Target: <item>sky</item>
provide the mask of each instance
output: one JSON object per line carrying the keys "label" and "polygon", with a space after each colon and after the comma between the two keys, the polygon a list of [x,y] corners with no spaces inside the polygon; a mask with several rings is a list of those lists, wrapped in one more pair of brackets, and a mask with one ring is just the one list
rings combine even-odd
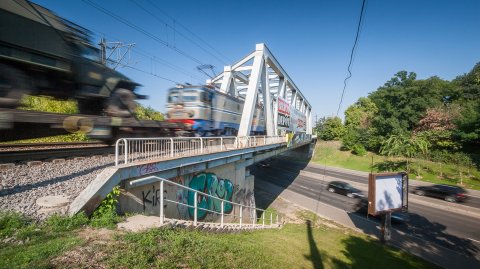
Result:
{"label": "sky", "polygon": [[[149,100],[141,100],[143,104],[165,112],[166,90],[175,86],[175,82],[197,84],[203,84],[208,77],[198,71],[196,67],[201,63],[214,65],[216,73],[222,72],[224,66],[233,64],[255,50],[255,43],[265,43],[313,107],[313,115],[320,117],[336,115],[339,104],[362,5],[362,0],[317,1],[313,0],[246,0],[238,1],[222,0],[78,0],[32,0],[63,17],[91,30],[96,44],[103,37],[110,41],[118,41],[135,45],[126,64],[134,68],[120,67],[119,71],[143,85],[138,92],[149,96]],[[343,118],[343,112],[360,97],[366,96],[381,86],[399,71],[405,70],[417,73],[417,80],[437,76],[448,81],[470,71],[480,59],[480,0],[449,1],[445,0],[428,1],[408,0],[368,0],[352,66],[352,77],[348,81],[339,116]],[[88,2],[101,7],[113,15],[108,15],[93,7]],[[116,16],[131,26],[125,24],[111,16]]]}

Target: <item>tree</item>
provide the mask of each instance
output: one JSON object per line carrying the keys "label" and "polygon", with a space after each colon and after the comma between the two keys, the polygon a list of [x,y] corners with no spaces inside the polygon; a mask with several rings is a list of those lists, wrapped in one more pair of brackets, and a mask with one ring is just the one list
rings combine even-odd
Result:
{"label": "tree", "polygon": [[430,144],[425,138],[417,136],[396,135],[392,135],[386,140],[382,144],[381,148],[380,153],[387,156],[402,156],[407,158],[407,172],[409,172],[409,165],[410,159],[416,156],[420,153],[426,155],[428,152]]}
{"label": "tree", "polygon": [[441,106],[445,96],[449,96],[452,87],[448,81],[444,81],[437,77],[432,77],[425,80],[416,80],[415,72],[409,74],[405,71],[400,71],[395,76],[376,91],[369,94],[369,97],[378,109],[371,126],[374,127],[378,135],[384,137],[388,137],[392,135],[405,135],[413,130],[428,108]]}
{"label": "tree", "polygon": [[326,122],[326,117],[322,117],[316,121],[314,127],[313,132],[318,135],[319,135],[319,134],[322,130],[324,126],[325,120]]}
{"label": "tree", "polygon": [[329,141],[330,140],[339,140],[343,135],[345,131],[345,129],[342,123],[340,118],[336,117],[330,117],[325,120],[323,127],[320,131],[318,135],[319,135],[320,139]]}
{"label": "tree", "polygon": [[145,107],[139,104],[138,104],[135,110],[135,117],[140,120],[151,120],[160,121],[164,120],[164,115],[160,112],[157,111],[150,107]]}
{"label": "tree", "polygon": [[376,137],[374,134],[375,131],[372,127],[372,121],[378,111],[376,106],[369,98],[362,97],[345,111],[345,134],[342,138],[342,148],[350,150],[361,147],[373,150],[376,148]]}

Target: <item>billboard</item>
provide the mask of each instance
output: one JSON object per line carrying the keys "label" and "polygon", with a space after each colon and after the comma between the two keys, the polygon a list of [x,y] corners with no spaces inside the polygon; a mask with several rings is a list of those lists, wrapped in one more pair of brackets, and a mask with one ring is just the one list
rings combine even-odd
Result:
{"label": "billboard", "polygon": [[300,133],[298,132],[305,133],[306,131],[306,116],[301,112],[293,107],[284,99],[278,97],[277,102],[278,105],[277,110],[277,125],[278,129],[287,130],[296,133]]}
{"label": "billboard", "polygon": [[375,215],[382,214],[387,212],[405,210],[408,206],[408,174],[404,172],[397,173],[371,173],[369,176],[368,199],[368,214]]}
{"label": "billboard", "polygon": [[306,132],[306,117],[303,113],[296,109],[292,109],[291,112],[291,128],[292,132]]}
{"label": "billboard", "polygon": [[291,126],[291,122],[290,105],[287,101],[279,97],[278,96],[277,103],[278,104],[277,111],[277,126],[279,129],[283,129],[290,130]]}

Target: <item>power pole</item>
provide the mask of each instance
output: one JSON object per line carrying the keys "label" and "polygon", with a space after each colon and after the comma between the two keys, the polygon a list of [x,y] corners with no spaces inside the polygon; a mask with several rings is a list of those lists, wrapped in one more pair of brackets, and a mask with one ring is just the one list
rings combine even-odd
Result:
{"label": "power pole", "polygon": [[[126,44],[122,42],[107,42],[105,38],[102,38],[100,44],[101,50],[102,64],[106,65],[110,65],[112,69],[116,69],[120,65],[124,66],[130,64],[130,52],[133,47],[136,43]],[[128,58],[127,63],[121,63],[127,56],[128,54]],[[109,51],[108,56],[107,55],[107,50]]]}

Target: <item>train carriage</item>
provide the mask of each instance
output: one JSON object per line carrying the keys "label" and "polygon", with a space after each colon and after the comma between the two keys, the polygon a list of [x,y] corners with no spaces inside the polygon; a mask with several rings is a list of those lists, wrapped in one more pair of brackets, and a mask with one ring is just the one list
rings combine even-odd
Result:
{"label": "train carriage", "polygon": [[[200,136],[236,135],[237,134],[243,110],[244,100],[220,92],[208,86],[185,86],[181,85],[169,90],[167,101],[167,120],[171,122],[180,122],[190,126],[195,135]],[[259,135],[265,133],[265,125],[262,106],[258,105],[255,110],[252,122],[252,128],[251,135]]]}

